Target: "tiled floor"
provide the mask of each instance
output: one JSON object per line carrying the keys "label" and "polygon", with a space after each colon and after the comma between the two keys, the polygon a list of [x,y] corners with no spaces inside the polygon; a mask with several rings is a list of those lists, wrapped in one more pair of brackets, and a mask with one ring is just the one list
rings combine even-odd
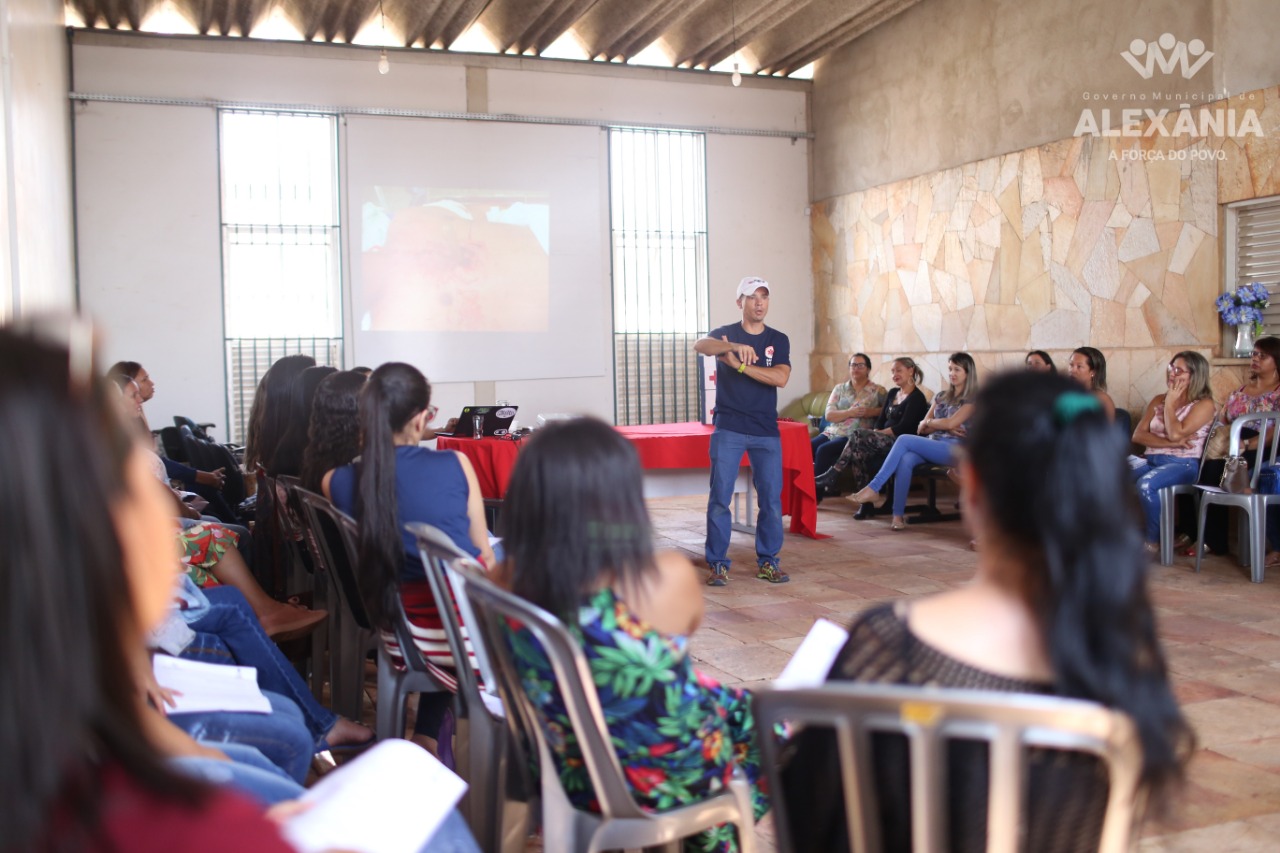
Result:
{"label": "tiled floor", "polygon": [[[1190,767],[1187,787],[1164,821],[1145,826],[1140,849],[1147,851],[1280,851],[1280,569],[1259,586],[1249,582],[1247,571],[1225,557],[1207,557],[1201,574],[1194,574],[1192,558],[1179,557],[1171,567],[1151,566],[1151,583],[1160,621],[1159,626],[1180,700],[1196,731],[1200,746]],[[707,611],[704,624],[692,640],[692,654],[702,670],[726,683],[749,686],[774,679],[817,616],[845,624],[864,609],[882,600],[923,595],[967,582],[977,559],[959,522],[912,526],[902,532],[890,531],[887,518],[854,522],[848,502],[827,500],[819,508],[819,531],[834,538],[816,541],[788,534],[781,559],[792,582],[776,586],[754,579],[754,544],[750,537],[735,532],[729,554],[735,565],[728,587],[705,589]],[[650,502],[661,547],[681,549],[697,561],[702,560],[704,498],[677,498]],[[761,850],[772,851],[772,827],[767,817],[757,829]]]}

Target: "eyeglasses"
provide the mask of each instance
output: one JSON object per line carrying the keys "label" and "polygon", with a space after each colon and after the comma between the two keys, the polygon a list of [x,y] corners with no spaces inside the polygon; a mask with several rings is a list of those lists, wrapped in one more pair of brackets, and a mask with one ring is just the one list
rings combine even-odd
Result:
{"label": "eyeglasses", "polygon": [[1188,374],[1191,372],[1189,369],[1179,368],[1173,365],[1169,365],[1167,368],[1167,373],[1172,376],[1176,376]]}
{"label": "eyeglasses", "polygon": [[849,363],[849,368],[857,368],[870,369],[870,364],[859,362],[854,361]]}
{"label": "eyeglasses", "polygon": [[1270,358],[1269,354],[1254,349],[1251,353],[1251,358],[1257,359],[1262,360],[1260,359]]}

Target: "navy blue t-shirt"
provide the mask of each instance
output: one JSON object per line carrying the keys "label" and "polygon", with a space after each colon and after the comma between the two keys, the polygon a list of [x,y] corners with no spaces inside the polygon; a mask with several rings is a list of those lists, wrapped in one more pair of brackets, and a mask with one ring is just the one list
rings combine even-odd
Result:
{"label": "navy blue t-shirt", "polygon": [[[767,436],[778,436],[777,415],[777,388],[754,380],[721,362],[717,362],[716,395],[714,422],[716,428],[750,435]],[[726,337],[730,343],[751,345],[759,358],[755,366],[763,367],[790,366],[790,350],[788,336],[766,325],[762,333],[754,335],[748,333],[739,322],[713,329],[707,336],[719,340]]]}

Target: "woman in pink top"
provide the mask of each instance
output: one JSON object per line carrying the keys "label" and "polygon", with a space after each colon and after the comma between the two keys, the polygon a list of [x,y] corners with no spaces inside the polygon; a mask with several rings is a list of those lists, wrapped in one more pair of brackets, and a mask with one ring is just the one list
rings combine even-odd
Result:
{"label": "woman in pink top", "polygon": [[1160,504],[1159,490],[1165,486],[1193,483],[1196,479],[1205,440],[1214,418],[1215,406],[1209,387],[1209,364],[1198,352],[1184,351],[1176,354],[1167,367],[1167,392],[1152,399],[1133,433],[1132,441],[1145,447],[1145,463],[1134,468],[1133,473],[1145,519],[1146,548],[1153,553],[1158,549]]}

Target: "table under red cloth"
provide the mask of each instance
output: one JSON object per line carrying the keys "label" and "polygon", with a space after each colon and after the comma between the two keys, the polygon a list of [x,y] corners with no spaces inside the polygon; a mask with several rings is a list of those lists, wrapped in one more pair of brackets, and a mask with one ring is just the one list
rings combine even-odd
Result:
{"label": "table under red cloth", "polygon": [[[634,444],[644,469],[709,469],[709,443],[712,427],[695,422],[683,423],[616,427]],[[817,502],[808,429],[804,424],[779,420],[782,453],[783,483],[781,498],[782,514],[791,516],[790,531],[814,538],[821,538],[816,530]],[[482,493],[487,498],[500,498],[505,495],[521,442],[490,438],[481,439],[438,437],[436,448],[456,450],[467,456],[475,469]]]}

